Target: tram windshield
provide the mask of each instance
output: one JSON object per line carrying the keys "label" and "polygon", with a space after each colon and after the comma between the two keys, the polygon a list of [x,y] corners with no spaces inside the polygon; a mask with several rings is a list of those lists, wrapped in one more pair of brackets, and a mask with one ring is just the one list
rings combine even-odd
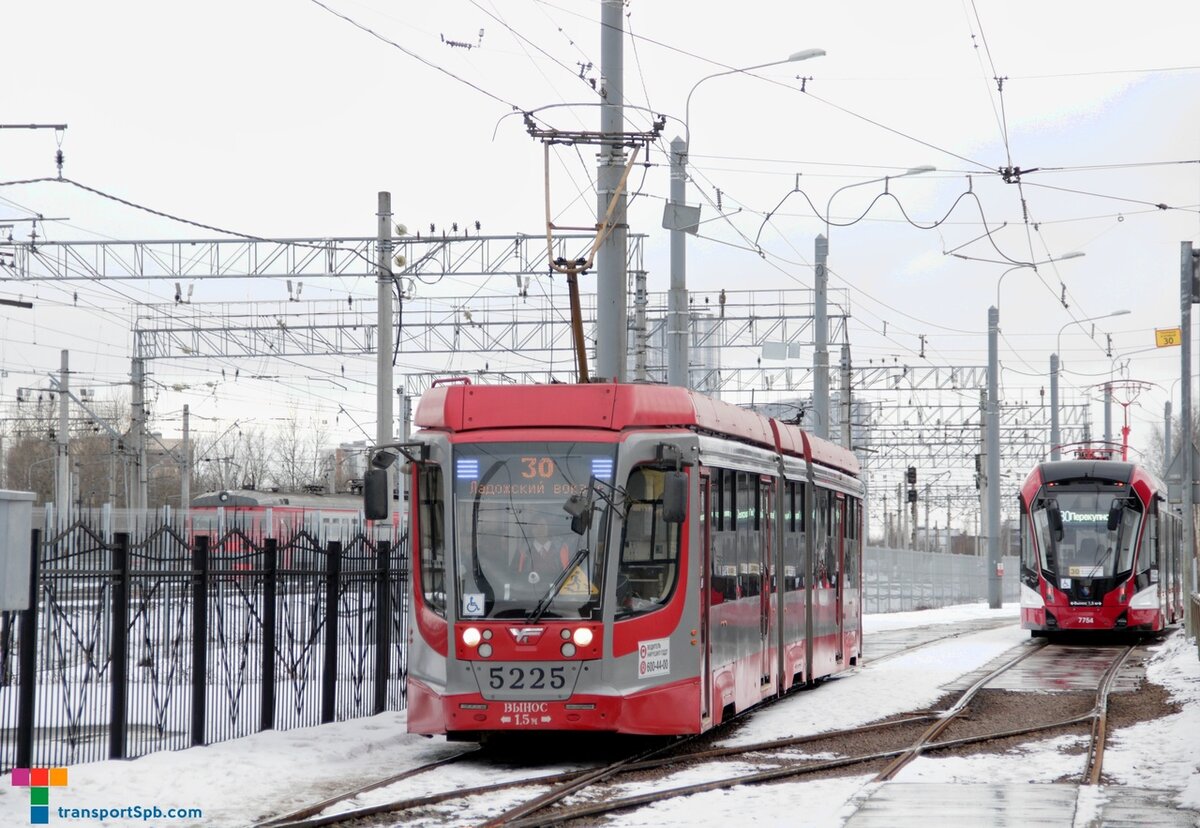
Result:
{"label": "tram windshield", "polygon": [[582,535],[572,530],[572,516],[562,508],[571,495],[585,496],[593,477],[598,485],[612,486],[615,461],[615,445],[571,442],[458,443],[454,453],[455,543],[460,618],[533,618],[600,619],[602,576],[610,509],[605,499],[594,500],[595,510]]}
{"label": "tram windshield", "polygon": [[1112,491],[1089,490],[1085,491],[1060,491],[1038,498],[1031,511],[1043,568],[1061,579],[1086,578],[1109,578],[1132,569],[1142,514],[1140,503],[1133,497],[1114,497]]}

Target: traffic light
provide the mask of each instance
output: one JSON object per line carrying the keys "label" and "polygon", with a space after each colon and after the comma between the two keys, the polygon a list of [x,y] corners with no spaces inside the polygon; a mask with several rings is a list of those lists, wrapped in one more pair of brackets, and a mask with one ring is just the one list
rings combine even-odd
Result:
{"label": "traffic light", "polygon": [[915,466],[908,466],[906,474],[906,481],[911,486],[916,484],[917,480],[917,470]]}
{"label": "traffic light", "polygon": [[918,500],[917,489],[907,489],[907,503],[916,503]]}
{"label": "traffic light", "polygon": [[1191,253],[1192,259],[1192,270],[1190,282],[1191,293],[1190,300],[1192,304],[1200,303],[1200,251],[1190,250],[1191,246],[1187,245]]}

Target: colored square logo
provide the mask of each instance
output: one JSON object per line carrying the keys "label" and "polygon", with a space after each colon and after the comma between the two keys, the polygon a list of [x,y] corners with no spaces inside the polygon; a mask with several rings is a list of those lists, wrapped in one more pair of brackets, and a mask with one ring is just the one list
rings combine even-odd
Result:
{"label": "colored square logo", "polygon": [[49,815],[50,787],[66,787],[68,778],[67,767],[56,768],[14,768],[11,773],[11,784],[15,787],[28,787],[30,792],[30,825],[46,825],[50,822]]}

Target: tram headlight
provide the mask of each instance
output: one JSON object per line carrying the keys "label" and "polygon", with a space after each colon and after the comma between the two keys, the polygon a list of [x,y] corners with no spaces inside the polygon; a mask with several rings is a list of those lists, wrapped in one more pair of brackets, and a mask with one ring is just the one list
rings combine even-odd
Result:
{"label": "tram headlight", "polygon": [[491,657],[493,650],[491,644],[485,643],[480,645],[478,649],[478,653],[481,657],[486,658]]}
{"label": "tram headlight", "polygon": [[481,631],[478,628],[472,627],[468,627],[463,631],[462,638],[464,644],[469,647],[477,647],[482,639]]}
{"label": "tram headlight", "polygon": [[561,650],[562,655],[569,658],[574,656],[576,653],[576,646],[570,642],[567,642],[562,645]]}
{"label": "tram headlight", "polygon": [[592,631],[588,628],[581,627],[575,630],[572,637],[575,645],[579,647],[586,647],[591,644],[593,637]]}

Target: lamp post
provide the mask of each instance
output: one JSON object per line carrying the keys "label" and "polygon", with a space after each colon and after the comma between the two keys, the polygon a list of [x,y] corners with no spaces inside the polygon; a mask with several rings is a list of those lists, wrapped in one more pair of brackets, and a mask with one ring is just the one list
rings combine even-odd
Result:
{"label": "lamp post", "polygon": [[1131,310],[1121,309],[1110,313],[1069,322],[1064,325],[1059,329],[1056,339],[1056,347],[1050,358],[1051,427],[1050,441],[1051,445],[1051,461],[1057,461],[1061,459],[1060,445],[1061,441],[1059,403],[1059,377],[1061,370],[1061,338],[1063,331],[1074,325],[1106,318],[1129,314]]}
{"label": "lamp post", "polygon": [[740,74],[777,65],[800,61],[825,55],[823,49],[808,49],[794,53],[783,59],[741,68],[729,69],[702,77],[691,87],[685,102],[684,139],[677,137],[671,141],[670,170],[671,178],[669,200],[663,220],[664,227],[670,231],[670,287],[668,298],[667,350],[668,385],[689,387],[689,325],[687,307],[686,268],[686,232],[696,232],[697,209],[693,221],[686,222],[681,219],[686,204],[686,167],[690,144],[690,105],[692,97],[698,87],[710,79],[732,74]]}
{"label": "lamp post", "polygon": [[[1000,484],[998,370],[998,336],[1000,289],[1004,278],[1010,273],[1018,269],[1029,268],[1036,270],[1037,266],[1068,259],[1083,257],[1084,253],[1076,251],[1065,254],[1061,257],[1038,262],[1019,263],[1003,272],[997,281],[997,294],[996,305],[988,308],[988,391],[985,410],[986,446],[986,498],[988,549],[988,585],[989,607],[998,610],[1002,604],[1002,557],[1000,547]],[[955,253],[960,258],[969,258]]]}
{"label": "lamp post", "polygon": [[892,179],[936,171],[935,167],[926,165],[911,168],[896,176],[886,176],[845,185],[834,191],[828,199],[824,218],[826,235],[818,235],[815,244],[814,288],[815,292],[814,320],[813,395],[814,432],[818,437],[829,438],[829,368],[827,298],[828,277],[827,272],[828,242],[830,223],[830,212],[833,199],[842,191],[854,187],[888,181]]}

